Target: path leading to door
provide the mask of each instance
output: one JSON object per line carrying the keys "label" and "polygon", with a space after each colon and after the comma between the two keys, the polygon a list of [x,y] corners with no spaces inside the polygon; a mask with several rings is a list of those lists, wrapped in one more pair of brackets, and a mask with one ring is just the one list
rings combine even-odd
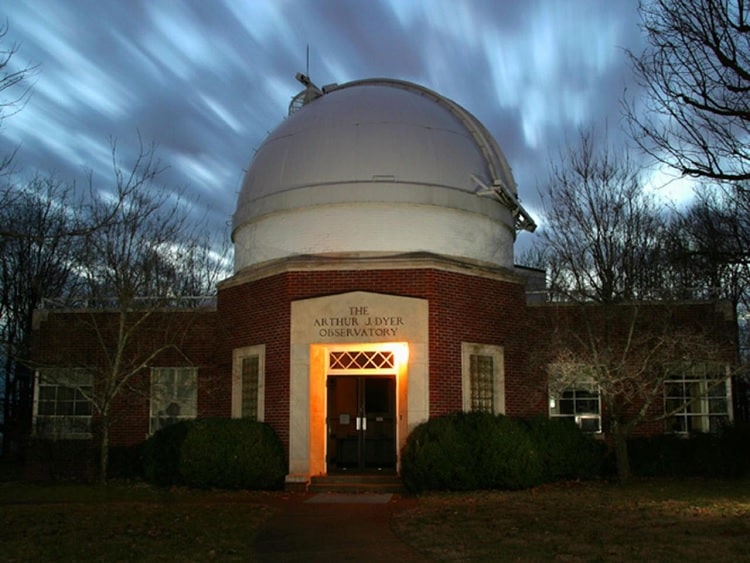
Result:
{"label": "path leading to door", "polygon": [[298,561],[313,562],[326,561],[389,562],[427,562],[427,558],[404,543],[391,530],[391,517],[395,512],[409,507],[415,500],[392,494],[357,494],[321,493],[317,494],[291,494],[278,501],[279,512],[269,520],[259,533],[254,550],[258,561],[276,563]]}

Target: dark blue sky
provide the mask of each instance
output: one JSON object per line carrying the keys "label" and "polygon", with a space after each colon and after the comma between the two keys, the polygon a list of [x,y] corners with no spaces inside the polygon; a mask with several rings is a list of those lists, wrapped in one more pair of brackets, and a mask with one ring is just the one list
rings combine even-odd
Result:
{"label": "dark blue sky", "polygon": [[635,96],[625,49],[641,50],[643,40],[638,26],[637,0],[381,0],[38,0],[5,2],[0,12],[10,25],[3,47],[18,43],[13,65],[39,64],[33,78],[33,93],[22,111],[5,119],[0,130],[0,151],[20,144],[17,162],[27,173],[35,169],[81,182],[90,168],[97,179],[111,178],[110,138],[116,138],[124,163],[136,153],[138,136],[157,145],[159,158],[170,167],[161,180],[168,187],[185,186],[197,210],[207,209],[212,223],[224,229],[233,211],[240,181],[254,151],[269,132],[285,118],[290,98],[301,89],[293,75],[305,70],[308,45],[310,76],[319,85],[379,76],[415,81],[456,101],[478,117],[496,137],[511,164],[525,205],[538,217],[538,190],[544,183],[550,158],[577,135],[577,129],[592,124],[607,129],[613,143],[620,139],[621,101],[626,85]]}

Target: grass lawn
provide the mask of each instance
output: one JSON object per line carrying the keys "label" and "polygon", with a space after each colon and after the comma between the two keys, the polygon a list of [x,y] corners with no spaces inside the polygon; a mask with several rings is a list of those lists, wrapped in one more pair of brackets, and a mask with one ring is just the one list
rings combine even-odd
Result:
{"label": "grass lawn", "polygon": [[662,561],[666,562],[717,561],[750,561],[750,481],[682,481],[654,480],[637,482],[625,487],[605,483],[563,484],[546,486],[529,491],[434,494],[423,496],[413,510],[395,516],[394,529],[407,542],[437,561]]}
{"label": "grass lawn", "polygon": [[[419,497],[415,507],[395,514],[393,528],[401,538],[436,561],[750,561],[750,481],[647,480],[624,487],[605,483],[570,483],[540,487],[531,491],[428,494]],[[183,561],[253,561],[252,545],[260,525],[276,510],[279,493],[161,490],[140,484],[114,483],[104,488],[76,485],[48,486],[0,482],[0,561],[96,560]]]}
{"label": "grass lawn", "polygon": [[252,545],[259,527],[274,511],[267,503],[270,493],[248,492],[225,492],[162,491],[143,485],[116,484],[105,487],[75,485],[51,486],[0,483],[0,561],[208,561],[253,561]]}

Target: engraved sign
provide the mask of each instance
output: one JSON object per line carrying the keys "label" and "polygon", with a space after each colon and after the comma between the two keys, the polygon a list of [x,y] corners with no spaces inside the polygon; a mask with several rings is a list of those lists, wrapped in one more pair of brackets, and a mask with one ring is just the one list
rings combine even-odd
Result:
{"label": "engraved sign", "polygon": [[396,315],[387,315],[371,314],[369,306],[350,306],[346,315],[336,316],[316,317],[313,322],[319,337],[353,338],[372,337],[387,337],[394,338],[398,337],[400,328],[406,325],[404,317]]}

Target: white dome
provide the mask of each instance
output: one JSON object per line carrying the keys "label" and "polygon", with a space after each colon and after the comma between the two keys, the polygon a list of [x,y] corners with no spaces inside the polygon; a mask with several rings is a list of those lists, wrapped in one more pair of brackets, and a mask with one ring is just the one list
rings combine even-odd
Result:
{"label": "white dome", "polygon": [[[303,254],[349,254],[427,252],[473,259],[510,267],[517,217],[515,184],[506,161],[493,138],[475,117],[453,102],[416,84],[388,79],[370,79],[325,88],[325,92],[296,111],[268,136],[256,153],[244,178],[233,220],[233,238],[235,245],[235,271],[273,259]],[[478,189],[494,197],[479,197]]]}

